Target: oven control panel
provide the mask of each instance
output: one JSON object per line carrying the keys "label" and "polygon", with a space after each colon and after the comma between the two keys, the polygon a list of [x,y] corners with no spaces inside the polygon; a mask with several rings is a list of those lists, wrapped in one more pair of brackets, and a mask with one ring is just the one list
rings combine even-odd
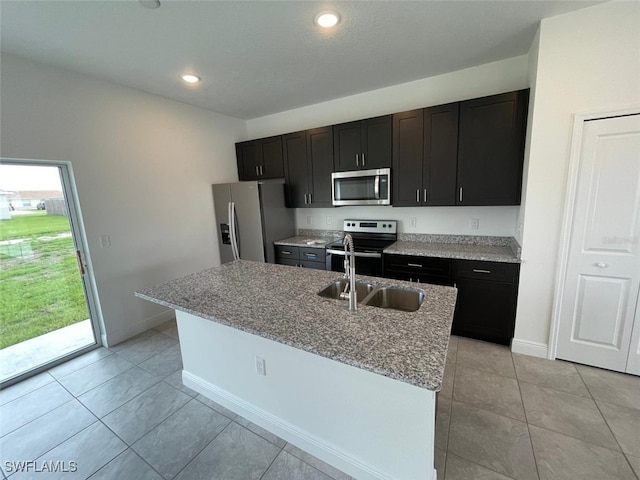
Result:
{"label": "oven control panel", "polygon": [[397,234],[397,221],[393,220],[363,220],[345,219],[343,226],[343,230],[348,233],[352,232],[367,233],[378,233]]}

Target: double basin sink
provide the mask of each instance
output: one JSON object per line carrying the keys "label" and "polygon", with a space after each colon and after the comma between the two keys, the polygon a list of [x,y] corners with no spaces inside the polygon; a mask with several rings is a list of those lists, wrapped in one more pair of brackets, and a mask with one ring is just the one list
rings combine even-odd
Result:
{"label": "double basin sink", "polygon": [[[358,303],[365,305],[408,312],[412,312],[419,309],[424,299],[424,292],[416,289],[411,289],[389,286],[380,286],[364,281],[356,281],[356,288]],[[325,298],[336,299],[345,299],[342,295],[349,280],[344,277],[331,283],[320,291],[318,295]]]}

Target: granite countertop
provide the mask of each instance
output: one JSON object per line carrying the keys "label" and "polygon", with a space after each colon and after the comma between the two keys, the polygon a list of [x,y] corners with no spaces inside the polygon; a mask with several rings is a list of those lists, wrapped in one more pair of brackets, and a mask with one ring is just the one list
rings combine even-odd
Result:
{"label": "granite countertop", "polygon": [[[456,295],[456,288],[422,284],[419,289],[425,291],[425,299],[419,310],[410,313],[360,305],[356,313],[348,312],[346,301],[323,298],[316,294],[332,281],[342,276],[338,273],[239,260],[135,292],[138,297],[210,320],[287,345],[426,389],[440,391]],[[376,284],[396,285],[406,288],[416,289],[416,285],[408,282],[371,277],[357,276]]]}
{"label": "granite countertop", "polygon": [[323,248],[329,243],[335,240],[335,238],[324,237],[304,236],[297,235],[297,236],[290,237],[276,241],[275,240],[274,245],[289,246],[305,247],[318,248]]}
{"label": "granite countertop", "polygon": [[414,235],[401,234],[398,241],[385,249],[383,253],[392,254],[437,257],[444,258],[487,261],[510,263],[520,263],[520,246],[512,237],[484,237],[441,235]]}

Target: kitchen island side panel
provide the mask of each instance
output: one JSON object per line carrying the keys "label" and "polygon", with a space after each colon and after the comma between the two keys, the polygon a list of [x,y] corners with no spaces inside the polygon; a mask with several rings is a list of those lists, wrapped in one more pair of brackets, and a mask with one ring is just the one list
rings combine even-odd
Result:
{"label": "kitchen island side panel", "polygon": [[[187,313],[176,311],[184,367],[183,378],[186,385],[343,471],[361,480],[435,480],[434,454],[435,391],[421,388],[316,355]],[[265,376],[256,373],[256,355],[265,360]]]}

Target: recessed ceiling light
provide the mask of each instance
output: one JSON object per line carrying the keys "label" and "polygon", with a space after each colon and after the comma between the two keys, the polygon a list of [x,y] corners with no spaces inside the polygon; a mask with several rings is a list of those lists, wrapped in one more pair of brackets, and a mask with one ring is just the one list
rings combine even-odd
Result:
{"label": "recessed ceiling light", "polygon": [[190,84],[194,84],[199,82],[201,80],[198,76],[190,74],[184,74],[180,76],[182,80]]}
{"label": "recessed ceiling light", "polygon": [[160,7],[161,5],[159,0],[138,0],[141,5],[146,8],[152,9],[156,9]]}
{"label": "recessed ceiling light", "polygon": [[330,11],[325,11],[316,15],[315,20],[314,20],[316,24],[324,28],[330,28],[338,24],[340,20],[340,16],[336,12]]}

